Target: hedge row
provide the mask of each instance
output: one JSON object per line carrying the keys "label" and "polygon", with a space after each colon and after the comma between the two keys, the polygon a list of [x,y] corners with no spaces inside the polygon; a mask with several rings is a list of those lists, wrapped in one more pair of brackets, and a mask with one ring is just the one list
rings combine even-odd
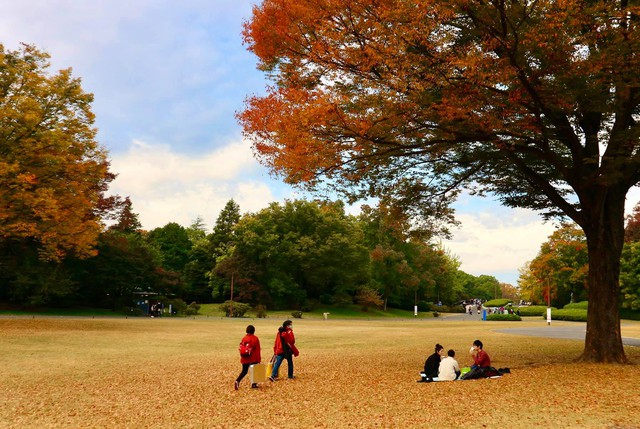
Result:
{"label": "hedge row", "polygon": [[[552,320],[577,321],[587,322],[587,310],[576,308],[565,309],[552,309],[551,316]],[[546,314],[542,317],[546,319]]]}
{"label": "hedge row", "polygon": [[486,321],[522,321],[521,317],[515,314],[489,314],[491,315],[487,315]]}
{"label": "hedge row", "polygon": [[489,301],[488,301],[483,304],[486,307],[507,307],[508,304],[512,304],[512,300],[506,299],[494,299]]}
{"label": "hedge row", "polygon": [[[521,316],[537,316],[537,317],[541,316],[546,317],[547,306],[537,305],[534,306],[528,306],[518,307],[517,311],[518,310]],[[552,307],[552,312],[557,309],[554,307]]]}
{"label": "hedge row", "polygon": [[588,306],[588,301],[582,301],[580,302],[574,303],[570,303],[564,306],[563,309],[580,309],[587,310]]}

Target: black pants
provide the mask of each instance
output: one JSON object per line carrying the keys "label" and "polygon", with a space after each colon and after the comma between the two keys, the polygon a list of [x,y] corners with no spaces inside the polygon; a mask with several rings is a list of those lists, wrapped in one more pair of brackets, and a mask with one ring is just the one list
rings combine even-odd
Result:
{"label": "black pants", "polygon": [[247,374],[250,366],[256,364],[260,362],[254,362],[252,363],[244,364],[243,362],[242,366],[242,370],[238,377],[237,377],[236,381],[239,383]]}

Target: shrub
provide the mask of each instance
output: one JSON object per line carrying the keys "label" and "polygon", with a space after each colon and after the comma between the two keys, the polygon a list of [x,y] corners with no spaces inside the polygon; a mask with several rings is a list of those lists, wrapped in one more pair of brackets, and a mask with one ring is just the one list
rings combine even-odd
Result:
{"label": "shrub", "polygon": [[188,307],[186,303],[186,302],[181,299],[177,298],[179,299],[171,299],[164,303],[165,307],[169,308],[169,304],[171,307],[171,312],[177,315],[182,315],[186,314],[187,308]]}
{"label": "shrub", "polygon": [[436,306],[437,310],[437,311],[441,312],[450,313],[465,313],[466,311],[467,310],[463,307],[459,305],[452,305],[450,306],[444,305],[440,306]]}
{"label": "shrub", "polygon": [[[226,317],[242,317],[250,310],[251,306],[245,303],[235,302],[228,300],[219,306],[219,310],[223,311]],[[232,309],[233,314],[229,314]]]}
{"label": "shrub", "polygon": [[505,307],[509,304],[513,302],[512,301],[508,299],[504,299],[500,298],[501,299],[495,299],[488,301],[483,304],[486,307]]}
{"label": "shrub", "polygon": [[333,303],[333,295],[329,294],[322,294],[319,299],[320,303],[324,305],[329,305]]}
{"label": "shrub", "polygon": [[319,305],[318,301],[310,299],[305,301],[303,305],[301,306],[301,310],[304,312],[311,312],[316,309]]}
{"label": "shrub", "polygon": [[188,305],[185,311],[185,314],[188,315],[197,315],[201,307],[199,303],[198,305],[195,301]]}
{"label": "shrub", "polygon": [[425,312],[430,311],[429,303],[427,301],[421,300],[422,301],[418,301],[417,305],[420,312]]}
{"label": "shrub", "polygon": [[137,307],[125,307],[127,308],[123,308],[122,313],[129,316],[134,316],[136,317],[145,316],[146,314],[143,310]]}
{"label": "shrub", "polygon": [[353,299],[350,294],[344,293],[337,293],[337,294],[333,296],[333,305],[337,307],[345,307],[349,306],[353,304]]}
{"label": "shrub", "polygon": [[370,307],[377,308],[381,308],[384,303],[378,291],[374,289],[369,287],[364,286],[359,288],[355,297],[354,301],[361,307],[362,311],[367,312]]}
{"label": "shrub", "polygon": [[257,318],[266,318],[267,316],[266,306],[265,306],[261,304],[255,307],[256,315]]}
{"label": "shrub", "polygon": [[536,306],[528,306],[518,307],[516,310],[520,312],[520,316],[526,317],[529,316],[542,316],[546,318],[546,313],[547,307],[545,306],[538,305]]}
{"label": "shrub", "polygon": [[302,318],[302,311],[293,311],[291,314],[292,317],[297,318]]}
{"label": "shrub", "polygon": [[440,315],[440,313],[436,311],[435,311],[431,314],[433,314],[433,317],[439,317]]}
{"label": "shrub", "polygon": [[465,313],[466,309],[459,305],[438,305],[430,302],[422,301],[426,306],[425,310],[420,309],[420,304],[418,304],[419,308],[419,311],[436,311],[442,313]]}
{"label": "shrub", "polygon": [[621,319],[632,320],[640,320],[640,311],[625,308],[621,308],[623,309],[620,309],[620,317]]}
{"label": "shrub", "polygon": [[522,321],[521,317],[515,314],[492,314],[487,316],[486,320],[491,321]]}
{"label": "shrub", "polygon": [[566,309],[580,309],[587,310],[588,306],[588,301],[583,301],[575,303],[570,303],[564,306],[563,308]]}
{"label": "shrub", "polygon": [[[587,322],[587,311],[583,309],[552,309],[551,316],[552,320],[577,321]],[[542,317],[546,319],[546,313]]]}

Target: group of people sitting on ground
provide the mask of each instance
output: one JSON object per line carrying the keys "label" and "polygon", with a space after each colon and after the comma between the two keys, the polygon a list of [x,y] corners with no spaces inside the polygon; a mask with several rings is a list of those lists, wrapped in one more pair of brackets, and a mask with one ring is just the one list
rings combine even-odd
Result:
{"label": "group of people sitting on ground", "polygon": [[455,351],[451,349],[445,353],[442,345],[436,343],[434,353],[427,358],[419,382],[443,381],[464,380],[497,376],[510,372],[508,368],[497,370],[491,366],[491,361],[489,356],[483,348],[483,343],[479,340],[475,340],[470,350],[473,363],[468,370],[463,372],[455,358]]}

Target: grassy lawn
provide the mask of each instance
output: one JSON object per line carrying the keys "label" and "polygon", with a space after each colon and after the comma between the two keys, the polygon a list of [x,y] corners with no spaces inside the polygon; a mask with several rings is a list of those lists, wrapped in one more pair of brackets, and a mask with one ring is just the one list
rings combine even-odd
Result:
{"label": "grassy lawn", "polygon": [[[90,318],[0,317],[0,428],[114,428],[163,427],[186,428],[424,428],[491,427],[500,428],[627,428],[638,427],[640,348],[626,347],[626,352],[633,365],[577,364],[572,361],[581,353],[583,341],[525,337],[494,332],[498,328],[547,326],[542,318],[527,318],[521,322],[450,321],[446,317],[418,319],[396,318],[321,320],[321,316],[293,320],[301,356],[295,359],[296,379],[264,384],[258,389],[250,389],[246,378],[236,392],[232,384],[240,369],[237,345],[248,323],[254,324],[263,346],[263,361],[270,357],[275,331],[283,319],[270,314],[268,319],[230,319],[219,317],[171,318]],[[461,366],[471,363],[467,350],[476,337],[482,340],[495,368],[508,367],[513,372],[499,379],[433,383],[416,383],[420,369],[436,341],[457,351]],[[622,336],[640,338],[640,322],[623,322]],[[554,326],[576,326],[571,322],[554,322]]]}
{"label": "grassy lawn", "polygon": [[[433,312],[419,312],[416,318],[413,311],[393,308],[389,308],[385,311],[373,308],[364,311],[356,304],[351,306],[341,307],[321,306],[308,312],[303,312],[303,318],[308,319],[323,319],[323,313],[329,312],[329,319],[340,318],[361,319],[365,320],[382,318],[387,319],[393,318],[418,319],[433,318]],[[223,316],[223,312],[219,310],[219,304],[202,304],[199,313],[200,316],[211,317],[219,317]],[[288,310],[280,311],[267,311],[267,318],[286,319],[292,319],[292,311]],[[255,316],[255,312],[251,311],[245,315],[250,318]]]}
{"label": "grassy lawn", "polygon": [[[312,311],[303,313],[303,318],[319,319],[323,319],[323,313],[330,312],[329,318],[357,318],[362,319],[385,318],[414,318],[414,311],[389,308],[387,312],[377,309],[370,309],[367,311],[363,311],[357,306],[353,305],[348,307],[321,307],[317,308]],[[101,317],[124,317],[124,314],[105,309],[57,309],[51,308],[29,311],[0,308],[0,316],[4,315],[7,316],[17,315],[21,316],[28,315],[72,316]],[[200,311],[196,317],[223,317],[224,313],[219,308],[219,304],[201,304]],[[282,310],[280,311],[267,311],[267,318],[283,319],[292,318],[292,310]],[[432,312],[422,312],[418,314],[417,318],[433,318]],[[255,317],[255,311],[252,310],[245,315],[247,318]]]}

